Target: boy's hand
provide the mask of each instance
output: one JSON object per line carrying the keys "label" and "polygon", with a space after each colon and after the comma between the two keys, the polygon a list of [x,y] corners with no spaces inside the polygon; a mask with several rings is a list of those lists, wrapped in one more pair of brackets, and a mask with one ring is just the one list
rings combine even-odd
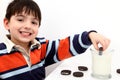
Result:
{"label": "boy's hand", "polygon": [[92,43],[95,48],[95,49],[99,50],[99,48],[98,44],[100,44],[103,48],[103,50],[106,50],[108,47],[110,43],[110,40],[104,36],[98,33],[94,32],[90,32],[89,35],[89,37]]}

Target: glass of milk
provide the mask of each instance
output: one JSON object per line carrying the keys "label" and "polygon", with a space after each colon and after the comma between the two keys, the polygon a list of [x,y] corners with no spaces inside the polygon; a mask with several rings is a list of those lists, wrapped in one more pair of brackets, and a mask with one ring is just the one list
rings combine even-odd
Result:
{"label": "glass of milk", "polygon": [[92,56],[92,76],[99,79],[107,79],[111,78],[111,59],[113,50],[104,51],[100,51],[93,48],[89,49],[91,50]]}

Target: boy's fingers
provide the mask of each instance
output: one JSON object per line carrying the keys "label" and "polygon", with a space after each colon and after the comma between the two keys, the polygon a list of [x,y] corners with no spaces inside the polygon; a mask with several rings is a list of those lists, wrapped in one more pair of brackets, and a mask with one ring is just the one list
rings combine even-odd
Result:
{"label": "boy's fingers", "polygon": [[96,50],[99,50],[98,45],[98,43],[93,42],[93,45]]}

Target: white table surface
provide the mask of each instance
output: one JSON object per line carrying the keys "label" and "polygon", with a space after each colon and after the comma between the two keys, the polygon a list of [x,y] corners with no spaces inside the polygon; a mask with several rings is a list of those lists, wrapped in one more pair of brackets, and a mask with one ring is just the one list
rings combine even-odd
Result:
{"label": "white table surface", "polygon": [[[92,77],[91,76],[92,71],[91,69],[92,65],[92,61],[91,54],[89,50],[86,51],[86,52],[77,56],[67,59],[64,61],[56,68],[47,76],[45,80],[100,80]],[[120,74],[118,74],[116,73],[116,69],[120,68],[120,52],[119,50],[115,50],[113,54],[112,55],[111,70],[111,72],[112,78],[108,80],[120,80]],[[78,77],[80,78],[76,77],[73,77],[72,73],[76,71],[80,71],[78,69],[78,66],[84,66],[88,67],[88,71],[82,72],[84,73],[84,77]],[[60,74],[61,70],[62,70],[64,69],[68,69],[72,71],[71,75],[62,75]]]}

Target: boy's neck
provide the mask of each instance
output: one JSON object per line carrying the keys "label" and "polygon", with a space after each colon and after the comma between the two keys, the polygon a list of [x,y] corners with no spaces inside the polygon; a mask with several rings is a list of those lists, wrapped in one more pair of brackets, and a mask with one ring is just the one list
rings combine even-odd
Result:
{"label": "boy's neck", "polygon": [[23,49],[24,47],[24,50],[28,53],[29,53],[30,45],[30,43],[26,43],[26,45],[24,42],[23,44],[19,44]]}
{"label": "boy's neck", "polygon": [[24,50],[28,53],[29,53],[30,45],[31,47],[31,42],[26,43],[28,42],[20,42],[12,40],[10,36],[9,35],[9,39],[16,45],[18,45],[22,47],[23,49],[24,47]]}

